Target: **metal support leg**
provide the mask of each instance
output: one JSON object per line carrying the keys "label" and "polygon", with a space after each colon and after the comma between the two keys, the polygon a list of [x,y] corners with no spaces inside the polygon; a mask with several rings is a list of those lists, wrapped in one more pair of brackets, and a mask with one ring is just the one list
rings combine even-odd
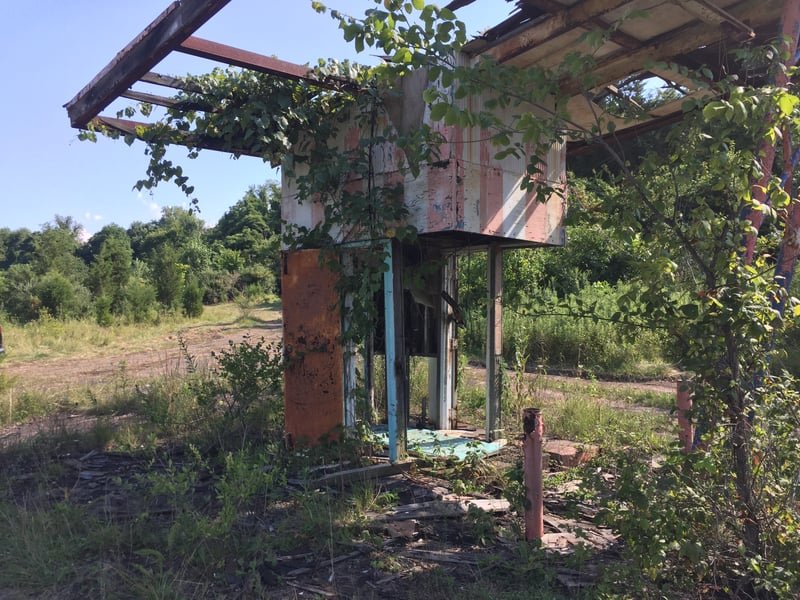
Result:
{"label": "metal support leg", "polygon": [[[345,345],[343,354],[344,362],[343,366],[344,372],[344,426],[348,429],[353,429],[357,419],[356,410],[357,400],[356,349],[351,340]],[[344,316],[342,325],[344,333],[348,331],[351,326],[352,320],[353,294],[348,292],[344,299]],[[348,274],[352,274],[353,266],[353,256],[346,253],[341,258],[342,265]]]}
{"label": "metal support leg", "polygon": [[488,271],[487,337],[486,376],[486,435],[488,442],[502,437],[501,424],[502,366],[502,291],[503,253],[502,248],[490,244],[487,257]]}
{"label": "metal support leg", "polygon": [[[450,308],[444,300],[441,300],[439,349],[437,373],[438,383],[438,419],[436,423],[439,428],[448,429],[455,429],[457,425],[454,408],[456,401],[457,340],[455,322],[449,317]],[[442,289],[452,297],[457,298],[457,260],[455,256],[451,256],[446,261],[442,269]]]}
{"label": "metal support leg", "polygon": [[406,451],[407,403],[407,373],[405,352],[403,315],[402,258],[398,242],[389,239],[386,244],[386,260],[387,270],[384,275],[385,341],[387,402],[389,438],[389,460],[395,462],[404,456]]}

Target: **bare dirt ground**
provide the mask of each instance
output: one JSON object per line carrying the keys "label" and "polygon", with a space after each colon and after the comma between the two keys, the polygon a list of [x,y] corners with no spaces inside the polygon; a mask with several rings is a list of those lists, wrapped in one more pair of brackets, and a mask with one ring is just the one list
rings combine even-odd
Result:
{"label": "bare dirt ground", "polygon": [[[274,319],[255,326],[243,327],[235,323],[209,326],[203,325],[187,328],[151,342],[148,349],[125,352],[111,352],[87,358],[59,358],[16,362],[8,361],[2,365],[2,372],[13,384],[17,395],[27,392],[36,392],[51,398],[57,403],[71,392],[92,390],[96,394],[102,394],[102,387],[113,384],[128,385],[155,377],[181,374],[187,370],[187,353],[199,368],[213,364],[212,353],[227,349],[230,343],[239,343],[249,337],[254,343],[262,338],[268,343],[280,342],[282,328],[280,319]],[[88,430],[97,419],[83,410],[72,410],[68,404],[47,417],[0,426],[0,448],[27,440],[41,433]],[[111,420],[116,425],[125,421],[129,415],[116,415]]]}
{"label": "bare dirt ground", "polygon": [[281,337],[281,320],[273,320],[256,327],[243,328],[234,324],[223,326],[199,326],[181,330],[180,334],[170,334],[155,342],[152,348],[142,351],[109,354],[77,360],[72,358],[63,358],[22,362],[9,362],[3,365],[3,372],[23,389],[49,390],[66,389],[73,387],[88,387],[109,382],[122,374],[131,380],[175,373],[185,368],[185,357],[179,343],[182,338],[188,352],[200,366],[209,364],[212,353],[228,348],[229,342],[240,343],[247,335],[254,341],[263,337],[267,342],[278,342]]}

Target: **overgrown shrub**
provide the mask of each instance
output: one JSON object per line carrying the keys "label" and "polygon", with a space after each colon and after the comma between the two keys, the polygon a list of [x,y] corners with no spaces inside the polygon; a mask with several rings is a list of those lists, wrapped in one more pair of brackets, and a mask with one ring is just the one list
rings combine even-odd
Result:
{"label": "overgrown shrub", "polygon": [[34,286],[34,295],[40,299],[39,310],[44,311],[57,318],[74,318],[82,316],[90,306],[90,293],[86,288],[55,271],[44,274]]}
{"label": "overgrown shrub", "polygon": [[130,281],[126,290],[126,315],[135,323],[144,323],[153,321],[157,318],[156,301],[156,290],[152,285],[139,278],[135,278]]}
{"label": "overgrown shrub", "polygon": [[280,344],[269,344],[262,338],[255,342],[248,336],[239,343],[229,342],[229,348],[213,354],[216,364],[211,371],[211,376],[200,380],[196,386],[197,402],[204,416],[206,428],[222,449],[243,448],[258,439],[265,440],[280,438],[283,424],[283,358]]}
{"label": "overgrown shrub", "polygon": [[658,368],[665,369],[663,356],[665,341],[661,333],[648,330],[637,330],[633,336],[628,327],[615,321],[617,297],[625,291],[625,285],[612,286],[602,283],[596,283],[560,301],[554,292],[540,292],[538,301],[520,310],[506,310],[504,314],[504,357],[509,364],[517,364],[520,355],[526,357],[526,367],[532,368],[538,365],[575,370],[582,373],[641,375],[652,376]]}
{"label": "overgrown shrub", "polygon": [[206,270],[200,276],[200,281],[204,289],[203,303],[210,305],[226,302],[233,300],[238,293],[237,285],[239,277],[237,273],[224,271]]}
{"label": "overgrown shrub", "polygon": [[238,286],[241,290],[245,290],[249,286],[254,285],[258,287],[264,295],[274,294],[277,290],[277,284],[275,274],[266,266],[258,264],[251,264],[242,270],[239,277]]}
{"label": "overgrown shrub", "polygon": [[610,571],[606,581],[618,592],[622,589],[648,597],[676,597],[692,590],[701,594],[739,598],[796,598],[800,588],[800,506],[797,501],[800,467],[800,396],[795,379],[771,378],[766,384],[765,403],[754,408],[752,423],[752,445],[748,450],[754,465],[753,489],[757,504],[752,509],[762,533],[759,554],[749,557],[743,544],[743,519],[737,507],[737,494],[729,474],[734,471],[730,450],[730,426],[724,423],[706,434],[701,448],[686,456],[676,448],[661,463],[654,463],[650,452],[638,452],[629,448],[622,452],[610,453],[591,469],[595,489],[599,490],[600,520],[618,532],[624,541],[625,557],[636,569]]}

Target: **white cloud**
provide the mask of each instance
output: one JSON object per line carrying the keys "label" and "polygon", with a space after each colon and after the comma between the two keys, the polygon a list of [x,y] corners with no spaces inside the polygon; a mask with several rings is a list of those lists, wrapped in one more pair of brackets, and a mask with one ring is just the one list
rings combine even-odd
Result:
{"label": "white cloud", "polygon": [[150,199],[145,199],[141,191],[137,192],[137,198],[147,209],[154,218],[160,218],[162,214],[162,209],[160,205]]}

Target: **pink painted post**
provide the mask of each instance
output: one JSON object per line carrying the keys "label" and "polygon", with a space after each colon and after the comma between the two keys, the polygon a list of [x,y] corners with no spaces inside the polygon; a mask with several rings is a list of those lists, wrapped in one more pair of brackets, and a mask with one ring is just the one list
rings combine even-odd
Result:
{"label": "pink painted post", "polygon": [[[795,66],[800,32],[800,0],[785,0],[783,7],[779,32],[784,42],[784,49],[786,56],[784,64],[786,69],[778,70],[774,83],[779,87],[784,87],[788,85],[787,68]],[[776,152],[773,142],[765,138],[761,143],[757,155],[760,159],[763,177],[752,185],[752,198],[761,203],[769,203],[766,193],[766,188],[771,174]],[[745,239],[745,264],[752,264],[757,234],[750,233]],[[750,209],[746,215],[754,231],[758,230],[763,221],[765,211]],[[767,124],[771,126],[775,118],[774,112],[767,115]]]}
{"label": "pink painted post", "polygon": [[684,443],[684,453],[689,453],[693,450],[694,436],[694,427],[686,414],[692,409],[692,400],[689,383],[686,379],[680,379],[677,385],[677,411],[678,423],[680,428],[679,439]]}
{"label": "pink painted post", "polygon": [[523,465],[527,504],[525,512],[525,541],[541,540],[543,535],[543,480],[542,467],[543,423],[540,409],[528,408],[523,411],[523,429],[524,433],[523,450]]}

